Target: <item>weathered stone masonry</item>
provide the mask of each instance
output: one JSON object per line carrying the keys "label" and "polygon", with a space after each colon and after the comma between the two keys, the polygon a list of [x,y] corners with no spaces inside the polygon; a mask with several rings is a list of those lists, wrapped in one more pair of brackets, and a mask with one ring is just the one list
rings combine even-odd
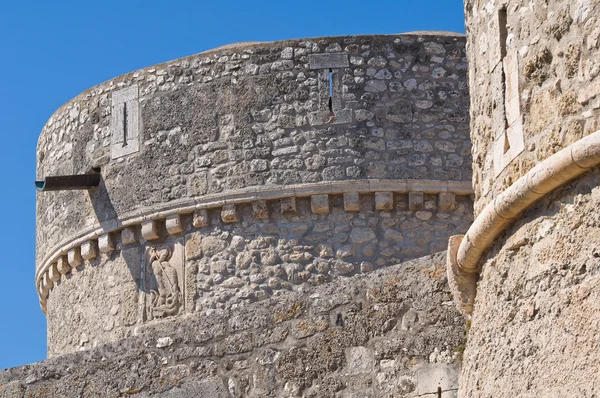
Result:
{"label": "weathered stone masonry", "polygon": [[461,36],[400,35],[333,38],[227,47],[128,74],[91,89],[61,108],[45,125],[38,144],[38,176],[100,171],[102,186],[91,192],[49,192],[38,196],[38,258],[37,281],[42,307],[47,313],[50,356],[122,339],[138,325],[211,308],[231,308],[309,285],[317,285],[443,250],[450,235],[466,231],[471,214],[466,72]]}
{"label": "weathered stone masonry", "polygon": [[597,215],[600,204],[600,134],[598,121],[600,116],[600,30],[599,26],[600,2],[591,0],[541,2],[511,1],[465,1],[470,64],[471,128],[476,219],[465,236],[452,237],[448,253],[449,279],[458,305],[473,314],[461,377],[460,397],[591,397],[598,392],[598,271],[600,267],[600,223]]}
{"label": "weathered stone masonry", "polygon": [[[23,374],[18,370],[0,375],[0,395],[99,396],[103,395],[252,397],[279,396],[333,397],[350,396],[455,396],[464,340],[464,318],[455,310],[445,280],[443,252],[451,235],[465,233],[473,218],[464,36],[441,32],[419,32],[404,35],[336,37],[228,46],[127,74],[90,89],[60,108],[45,125],[38,143],[38,177],[100,172],[102,182],[96,190],[44,192],[38,195],[36,282],[42,308],[48,318],[48,355],[54,358]],[[110,363],[110,381],[96,359]]]}

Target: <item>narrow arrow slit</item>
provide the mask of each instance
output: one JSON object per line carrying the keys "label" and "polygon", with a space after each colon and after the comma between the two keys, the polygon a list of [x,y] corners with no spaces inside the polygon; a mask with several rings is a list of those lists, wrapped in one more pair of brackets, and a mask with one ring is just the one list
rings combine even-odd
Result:
{"label": "narrow arrow slit", "polygon": [[127,123],[128,120],[127,107],[126,103],[124,103],[123,112],[123,147],[127,146],[128,124]]}

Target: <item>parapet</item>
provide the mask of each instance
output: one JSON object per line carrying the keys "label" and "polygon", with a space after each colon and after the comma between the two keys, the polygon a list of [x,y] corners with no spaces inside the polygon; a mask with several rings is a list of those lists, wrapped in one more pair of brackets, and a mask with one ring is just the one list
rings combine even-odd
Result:
{"label": "parapet", "polygon": [[43,311],[47,314],[49,356],[57,355],[124,338],[142,325],[213,309],[232,308],[336,280],[444,250],[450,235],[465,232],[472,219],[471,164],[464,36],[452,34],[415,33],[403,35],[335,37],[233,45],[132,72],[91,88],[60,108],[42,130],[37,149],[37,177],[95,172],[102,174],[99,188],[90,191],[46,192],[37,195],[37,286]]}

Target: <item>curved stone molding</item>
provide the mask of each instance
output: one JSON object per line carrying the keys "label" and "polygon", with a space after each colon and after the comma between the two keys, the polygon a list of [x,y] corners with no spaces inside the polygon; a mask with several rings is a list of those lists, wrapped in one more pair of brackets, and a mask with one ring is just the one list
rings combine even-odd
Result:
{"label": "curved stone molding", "polygon": [[[423,194],[437,194],[439,211],[453,211],[457,197],[473,194],[469,182],[455,181],[414,180],[380,181],[349,181],[313,184],[306,184],[279,189],[247,190],[236,195],[226,194],[209,196],[187,203],[181,203],[179,208],[153,208],[146,214],[135,214],[120,220],[112,220],[106,224],[113,228],[99,227],[88,230],[81,236],[69,242],[64,242],[49,255],[38,269],[36,276],[41,306],[45,313],[45,301],[53,287],[51,281],[58,282],[56,278],[66,274],[83,263],[83,259],[90,260],[96,258],[98,250],[106,254],[118,249],[113,234],[119,234],[121,243],[125,246],[159,239],[160,223],[164,223],[168,235],[178,235],[184,231],[182,215],[192,214],[192,224],[194,228],[201,228],[209,225],[208,209],[220,209],[221,218],[224,223],[236,223],[241,221],[235,205],[251,203],[255,220],[264,220],[270,218],[266,200],[281,200],[281,214],[295,213],[295,197],[310,197],[312,214],[325,214],[329,212],[329,195],[343,195],[344,209],[352,212],[360,210],[360,194],[374,193],[375,210],[390,211],[394,209],[393,194],[408,194],[410,211],[423,210]],[[414,205],[415,197],[420,198],[420,206]],[[60,271],[58,275],[51,270],[56,268]]]}
{"label": "curved stone molding", "polygon": [[[479,261],[484,252],[490,247],[501,232],[525,210],[541,198],[558,187],[579,176],[600,163],[600,131],[596,131],[549,157],[537,165],[498,196],[482,210],[464,236],[455,236],[449,241],[447,269],[449,283],[455,292],[454,297],[457,305],[464,313],[471,314],[476,291],[476,278],[465,277],[465,273],[477,275],[480,271]],[[456,247],[459,240],[460,246]]]}

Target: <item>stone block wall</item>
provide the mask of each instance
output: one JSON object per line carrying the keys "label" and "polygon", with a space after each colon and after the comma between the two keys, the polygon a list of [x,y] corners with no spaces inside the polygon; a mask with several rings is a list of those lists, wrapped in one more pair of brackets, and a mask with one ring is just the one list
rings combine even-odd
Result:
{"label": "stone block wall", "polygon": [[141,325],[118,341],[73,354],[62,355],[31,365],[0,371],[0,397],[100,397],[113,396],[154,397],[319,397],[455,397],[465,334],[465,320],[454,307],[445,278],[443,253],[372,271],[367,275],[358,275],[317,286],[305,285],[302,291],[281,293],[262,301],[251,303],[243,301],[231,306],[204,309],[200,312],[168,321]]}
{"label": "stone block wall", "polygon": [[[168,232],[169,220],[128,228],[112,236],[114,249],[90,258],[63,275],[58,274],[48,294],[48,355],[53,356],[99,345],[129,336],[140,324],[212,309],[225,309],[278,296],[290,291],[303,291],[307,286],[316,286],[358,274],[364,274],[414,258],[444,250],[449,236],[458,232],[465,232],[471,221],[472,208],[469,196],[457,196],[452,210],[440,208],[439,195],[421,195],[420,209],[409,209],[409,195],[378,192],[358,195],[357,211],[344,211],[344,195],[324,195],[327,207],[327,213],[315,213],[310,198],[294,198],[294,210],[284,212],[284,201],[266,201],[262,211],[267,217],[256,219],[256,203],[229,206],[228,211],[235,215],[235,222],[225,222],[224,209],[198,212],[179,217],[180,231],[174,234]],[[178,303],[172,307],[173,313],[160,313],[153,297],[164,290],[154,284],[160,278],[150,258],[154,249],[172,251],[168,265],[177,270]],[[377,196],[390,196],[390,207],[385,210],[377,210]],[[133,241],[126,241],[130,233]]]}
{"label": "stone block wall", "polygon": [[[572,164],[574,155],[550,157],[585,137],[597,136],[600,117],[600,2],[596,0],[533,2],[516,0],[483,2],[466,0],[465,4],[470,65],[471,115],[471,135],[473,142],[473,177],[476,196],[475,213],[479,230],[492,234],[497,238],[482,237],[479,242],[492,240],[488,248],[472,245],[461,253],[483,252],[479,266],[481,271],[461,376],[460,397],[591,397],[598,392],[597,353],[599,307],[595,288],[598,284],[600,223],[600,170],[597,166],[586,169]],[[553,187],[553,181],[575,173],[582,175],[557,187],[544,196],[533,192],[532,188],[538,180]],[[537,202],[513,215],[515,221],[511,224],[496,215],[532,198],[541,197]],[[597,143],[581,150],[589,154],[598,153]],[[504,201],[493,201],[505,192]],[[467,233],[471,243],[477,239]]]}
{"label": "stone block wall", "polygon": [[227,309],[319,285],[444,250],[448,236],[465,232],[471,221],[472,201],[464,36],[439,32],[427,32],[403,35],[335,37],[229,46],[136,71],[96,86],[67,103],[52,116],[41,133],[37,151],[37,177],[68,174],[101,173],[100,187],[90,191],[39,192],[37,206],[37,286],[41,305],[48,317],[48,345],[50,357],[127,338],[140,326],[186,316],[210,309]]}
{"label": "stone block wall", "polygon": [[109,229],[125,219],[190,203],[207,195],[222,193],[224,197],[240,190],[346,180],[410,180],[469,181],[471,176],[468,128],[466,69],[463,35],[429,35],[358,36],[230,46],[129,73],[88,90],[63,106],[51,117],[41,133],[37,151],[37,177],[88,172],[99,167],[105,188],[94,192],[50,192],[38,196],[37,258],[39,267],[47,256],[64,246],[71,237],[78,236],[99,225]]}

